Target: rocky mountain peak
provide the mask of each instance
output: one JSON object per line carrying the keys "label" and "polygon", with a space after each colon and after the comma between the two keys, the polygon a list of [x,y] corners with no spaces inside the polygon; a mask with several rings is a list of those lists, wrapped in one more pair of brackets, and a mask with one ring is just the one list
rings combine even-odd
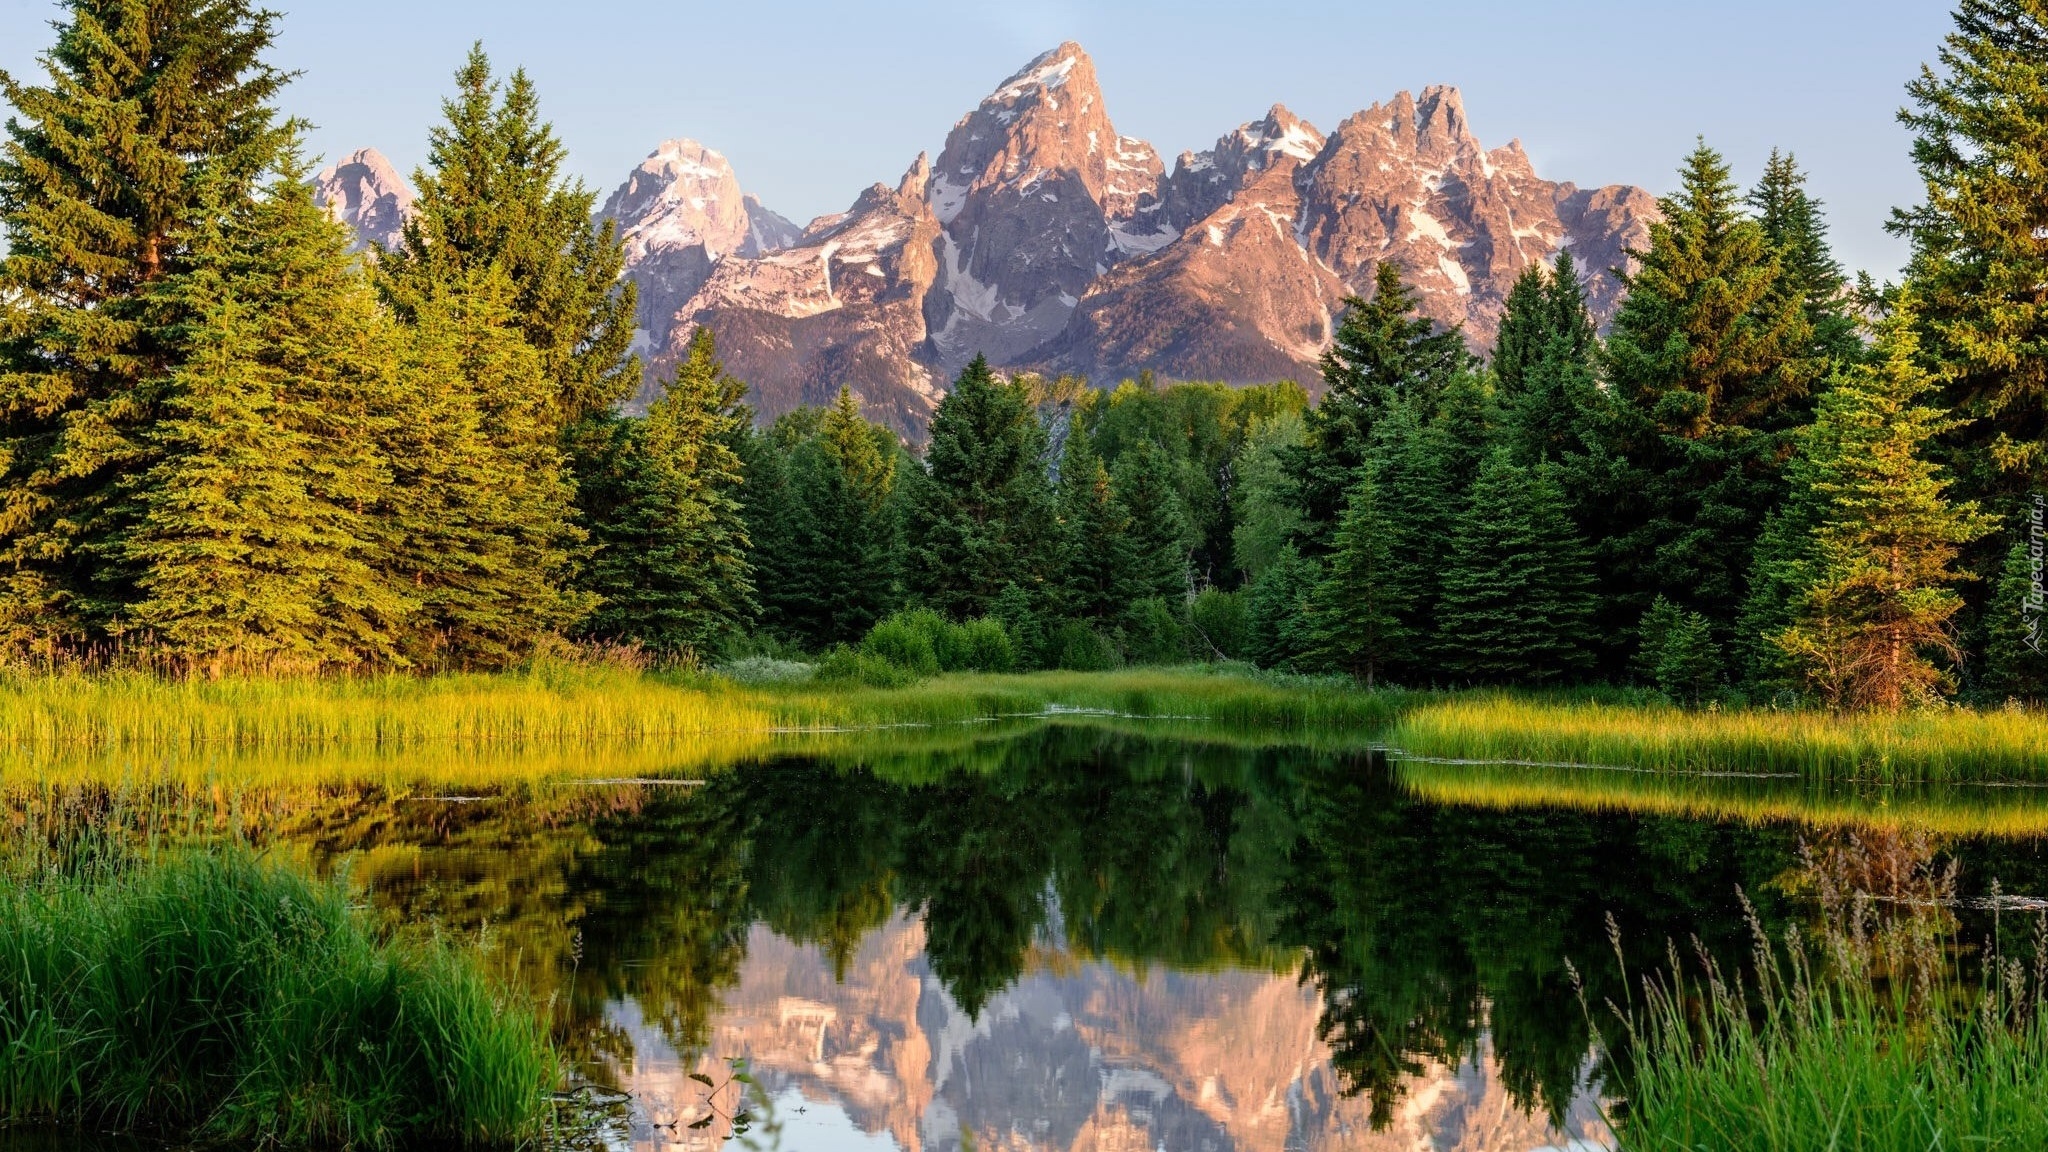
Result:
{"label": "rocky mountain peak", "polygon": [[921,151],[911,166],[900,180],[896,193],[899,199],[907,201],[923,200],[926,196],[931,173],[931,165],[928,153]]}
{"label": "rocky mountain peak", "polygon": [[384,156],[374,148],[364,148],[320,171],[313,181],[314,202],[326,209],[331,217],[347,225],[355,236],[349,251],[360,252],[373,246],[389,250],[400,242],[404,220],[410,214],[414,198],[413,191]]}

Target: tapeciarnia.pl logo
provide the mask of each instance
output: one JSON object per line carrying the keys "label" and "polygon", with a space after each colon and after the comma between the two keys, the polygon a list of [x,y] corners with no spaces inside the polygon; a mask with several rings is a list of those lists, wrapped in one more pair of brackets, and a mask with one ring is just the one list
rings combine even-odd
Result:
{"label": "tapeciarnia.pl logo", "polygon": [[2048,552],[2048,533],[2044,533],[2044,520],[2048,520],[2048,495],[2036,494],[2029,515],[2029,537],[2030,585],[2022,608],[2026,646],[2037,654],[2042,653],[2042,625],[2044,610],[2048,610],[2048,598],[2044,598],[2044,552]]}

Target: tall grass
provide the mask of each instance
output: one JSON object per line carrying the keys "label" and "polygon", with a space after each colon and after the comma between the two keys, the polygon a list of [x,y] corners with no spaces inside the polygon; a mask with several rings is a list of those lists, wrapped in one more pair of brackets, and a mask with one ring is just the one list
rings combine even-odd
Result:
{"label": "tall grass", "polygon": [[1438,699],[1407,711],[1387,735],[1388,743],[1412,755],[1463,760],[1610,765],[1671,772],[1749,772],[1890,783],[1917,781],[2048,781],[2048,713],[2014,710],[1980,712],[1957,709],[1888,715],[1768,711],[1691,712],[1664,706],[1623,706],[1606,703],[1487,694]]}
{"label": "tall grass", "polygon": [[245,849],[224,849],[137,862],[92,852],[11,877],[0,895],[0,1118],[18,1121],[95,1121],[172,1136],[244,1141],[270,1146],[346,1145],[379,1148],[426,1140],[473,1146],[509,1146],[543,1132],[558,1068],[542,1027],[531,1012],[509,1006],[468,961],[439,943],[378,941],[340,890],[261,861]]}
{"label": "tall grass", "polygon": [[1628,1152],[1805,1152],[1829,1149],[1887,1152],[2048,1148],[2048,926],[2036,922],[2033,957],[2026,963],[1994,952],[1980,987],[1970,989],[1956,976],[1952,871],[1945,878],[1923,868],[1906,870],[1912,890],[1883,894],[1823,890],[1824,924],[1808,939],[1793,937],[1781,951],[1758,930],[1752,981],[1732,980],[1710,961],[1685,978],[1674,955],[1671,972],[1646,982],[1647,998],[1628,1024],[1634,1053],[1618,1129]]}

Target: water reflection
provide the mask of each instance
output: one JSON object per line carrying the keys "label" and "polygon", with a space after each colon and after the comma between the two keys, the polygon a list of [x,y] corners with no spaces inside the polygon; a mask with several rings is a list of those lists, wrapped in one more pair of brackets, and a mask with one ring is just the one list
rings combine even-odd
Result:
{"label": "water reflection", "polygon": [[[328,788],[272,798],[254,823],[318,868],[346,868],[393,924],[429,924],[479,942],[493,965],[551,1007],[557,1036],[587,1078],[634,1094],[617,1142],[648,1150],[719,1141],[720,1127],[691,1134],[706,1093],[697,1080],[744,1056],[774,1099],[784,1147],[944,1149],[1529,1149],[1603,1144],[1597,1101],[1608,1069],[1594,1059],[1590,1021],[1629,996],[1622,974],[1659,966],[1672,939],[1732,957],[1748,950],[1738,887],[1773,931],[1799,912],[1782,881],[1797,864],[1798,825],[1444,799],[1369,754],[1236,746],[1052,723],[923,752],[786,755],[743,764],[700,785],[526,785],[450,798],[436,789]],[[1950,840],[1967,884],[2002,878],[2008,891],[2039,891],[2040,859],[2030,844]]]}

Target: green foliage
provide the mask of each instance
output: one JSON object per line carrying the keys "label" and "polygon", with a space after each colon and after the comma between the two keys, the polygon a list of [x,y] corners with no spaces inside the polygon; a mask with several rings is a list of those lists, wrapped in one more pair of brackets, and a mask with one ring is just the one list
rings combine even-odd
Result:
{"label": "green foliage", "polygon": [[1321,580],[1320,565],[1289,545],[1245,590],[1249,657],[1263,668],[1294,669],[1315,650],[1315,638],[1312,628],[1312,597]]}
{"label": "green foliage", "polygon": [[1017,669],[1024,670],[1047,666],[1050,661],[1048,645],[1048,631],[1045,616],[1022,586],[1013,583],[1005,586],[992,604],[989,618],[998,621],[1011,639]]}
{"label": "green foliage", "polygon": [[2041,504],[2037,502],[2032,516],[2026,523],[2028,530],[2009,550],[1983,625],[1988,633],[1982,687],[1996,698],[2011,698],[2037,702],[2048,701],[2048,606],[2043,597],[2043,537]]}
{"label": "green foliage", "polygon": [[1105,671],[1119,666],[1118,654],[1110,639],[1081,620],[1067,620],[1053,630],[1048,640],[1052,666],[1068,671],[1087,672]]}
{"label": "green foliage", "polygon": [[1547,358],[1588,364],[1596,349],[1595,329],[1570,250],[1559,251],[1553,270],[1547,272],[1541,263],[1532,263],[1520,275],[1506,298],[1491,363],[1503,403],[1512,409],[1521,398],[1539,364]]}
{"label": "green foliage", "polygon": [[1843,367],[1862,357],[1863,347],[1849,294],[1848,280],[1829,247],[1822,203],[1805,190],[1807,177],[1791,154],[1773,150],[1757,184],[1746,199],[1779,261],[1781,273],[1774,288],[1778,294],[1796,299],[1803,310],[1812,341],[1804,357],[1824,367]]}
{"label": "green foliage", "polygon": [[1472,487],[1469,502],[1452,527],[1449,558],[1436,611],[1438,669],[1442,675],[1465,682],[1543,682],[1574,679],[1585,674],[1592,660],[1594,598],[1589,553],[1566,514],[1564,497],[1551,466],[1520,467],[1501,449],[1488,460]]}
{"label": "green foliage", "polygon": [[1184,663],[1189,657],[1190,638],[1183,617],[1174,610],[1185,601],[1169,601],[1157,596],[1141,599],[1131,604],[1124,615],[1122,630],[1126,660],[1133,665]]}
{"label": "green foliage", "polygon": [[1111,476],[1112,492],[1130,520],[1126,534],[1129,591],[1141,598],[1154,597],[1180,604],[1191,595],[1189,523],[1179,495],[1173,486],[1166,453],[1150,440],[1139,440],[1119,457]]}
{"label": "green foliage", "polygon": [[65,4],[53,47],[40,58],[48,83],[38,87],[0,73],[0,90],[15,110],[0,157],[0,224],[9,239],[0,275],[0,638],[15,653],[56,654],[99,639],[133,591],[124,578],[102,582],[101,561],[124,530],[124,480],[154,463],[145,432],[153,418],[164,365],[181,357],[181,328],[189,322],[159,285],[183,268],[186,246],[211,215],[247,210],[293,135],[269,103],[289,77],[263,61],[274,42],[276,15],[242,0],[125,1]]}
{"label": "green foliage", "polygon": [[1669,620],[1656,647],[1654,677],[1659,690],[1673,702],[1696,707],[1713,697],[1720,685],[1724,659],[1708,621],[1698,612],[1684,612]]}
{"label": "green foliage", "polygon": [[898,688],[913,684],[929,673],[922,673],[862,648],[840,645],[830,650],[817,666],[814,678],[820,684],[846,684],[877,688]]}
{"label": "green foliage", "polygon": [[1925,452],[1931,441],[1954,426],[1953,418],[1920,402],[1936,385],[1919,364],[1910,292],[1881,327],[1871,361],[1837,377],[1822,400],[1816,423],[1802,433],[1794,483],[1813,494],[1819,508],[1809,539],[1808,583],[1795,595],[1792,624],[1771,637],[1831,706],[1894,710],[1935,697],[1950,688],[1952,678],[1934,661],[1961,659],[1952,620],[1963,604],[1952,586],[1964,577],[1952,567],[1962,547],[1992,532],[1993,524],[1973,503],[1953,504],[1945,497],[1950,481]]}
{"label": "green foliage", "polygon": [[1058,495],[1063,561],[1062,611],[1070,617],[1100,623],[1113,621],[1134,596],[1138,585],[1133,560],[1132,518],[1124,501],[1119,498],[1100,458],[1092,450],[1087,432],[1079,428],[1071,430],[1064,446]]}
{"label": "green foliage", "polygon": [[1899,118],[1915,136],[1911,154],[1925,187],[1923,203],[1895,212],[1890,227],[1914,246],[1906,277],[1918,303],[1925,356],[1944,368],[1942,404],[1969,421],[1951,433],[1959,470],[1970,494],[1992,498],[1995,511],[2011,514],[2025,495],[2048,488],[2048,297],[2038,287],[2048,281],[2048,245],[2042,239],[2048,168],[2041,142],[2048,129],[2048,80],[2040,65],[2048,49],[2048,8],[2039,0],[1958,0],[1952,30],[1940,50],[1941,72],[1926,67],[1907,87],[1912,104]]}
{"label": "green foliage", "polygon": [[1302,529],[1302,520],[1287,463],[1306,446],[1307,424],[1298,413],[1286,412],[1254,423],[1234,461],[1232,559],[1248,579],[1257,577],[1280,556],[1281,552]]}
{"label": "green foliage", "polygon": [[1394,536],[1369,467],[1363,470],[1349,493],[1324,576],[1312,594],[1313,661],[1360,679],[1369,689],[1390,665],[1406,655],[1414,641],[1403,620],[1412,603],[1408,569],[1393,560]]}
{"label": "green foliage", "polygon": [[861,642],[862,654],[886,662],[916,676],[937,675],[941,667],[937,646],[951,625],[929,608],[896,613],[877,623]]}
{"label": "green foliage", "polygon": [[1212,650],[1201,653],[1206,656],[1220,655],[1225,659],[1245,661],[1252,658],[1248,615],[1246,605],[1248,594],[1245,590],[1226,591],[1212,586],[1202,590],[1189,605],[1190,624],[1195,628],[1201,648]]}
{"label": "green foliage", "polygon": [[115,865],[109,873],[8,885],[0,895],[0,1046],[10,1053],[6,1075],[0,1077],[0,1118],[145,1125],[172,1135],[292,1147],[348,1144],[379,1149],[427,1139],[472,1146],[506,1145],[538,1137],[548,1120],[557,1067],[543,1028],[528,1011],[508,1006],[469,963],[440,945],[382,942],[343,892],[257,860],[243,849]]}
{"label": "green foliage", "polygon": [[962,617],[983,615],[1011,582],[1040,587],[1048,581],[1055,531],[1053,502],[1045,468],[1046,436],[1021,384],[997,380],[984,359],[978,357],[964,369],[933,416],[926,472],[911,493],[907,526],[906,580],[911,590],[943,612]]}

